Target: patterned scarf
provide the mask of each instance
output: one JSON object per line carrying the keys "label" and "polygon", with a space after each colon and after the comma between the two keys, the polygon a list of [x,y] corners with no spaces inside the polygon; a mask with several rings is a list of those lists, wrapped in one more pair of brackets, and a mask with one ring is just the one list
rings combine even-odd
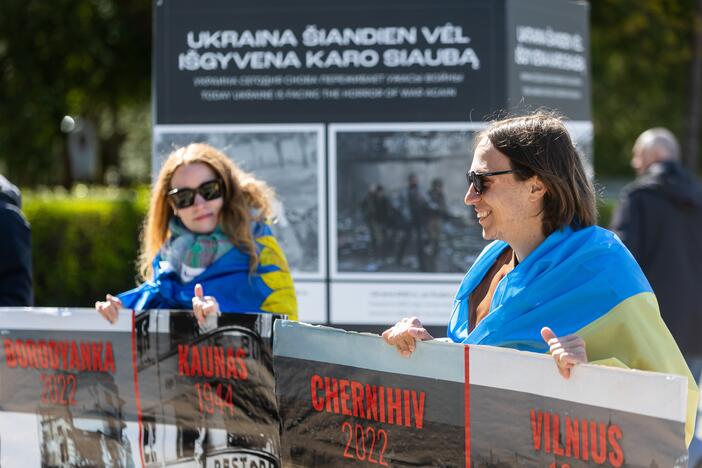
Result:
{"label": "patterned scarf", "polygon": [[227,235],[221,229],[219,225],[213,232],[206,234],[197,234],[188,230],[177,217],[173,217],[169,223],[170,237],[161,249],[160,254],[161,261],[169,263],[173,270],[177,272],[183,283],[188,282],[229,251],[233,246]]}

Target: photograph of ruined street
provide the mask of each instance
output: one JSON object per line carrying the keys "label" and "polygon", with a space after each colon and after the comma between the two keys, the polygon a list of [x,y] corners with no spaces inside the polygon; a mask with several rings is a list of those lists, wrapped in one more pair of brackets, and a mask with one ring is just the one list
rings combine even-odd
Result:
{"label": "photograph of ruined street", "polygon": [[481,230],[472,208],[466,206],[463,201],[467,188],[465,173],[471,164],[474,130],[395,131],[351,131],[341,130],[336,133],[335,155],[336,159],[336,224],[338,272],[436,273],[464,273],[486,244],[481,235]]}
{"label": "photograph of ruined street", "polygon": [[318,133],[313,131],[247,132],[203,131],[190,133],[172,133],[160,132],[155,135],[155,149],[157,157],[157,168],[174,149],[196,142],[206,143],[222,150],[238,164],[241,169],[253,173],[273,187],[278,198],[276,221],[271,227],[283,250],[293,272],[317,273],[319,269],[318,224],[319,209],[318,176]]}

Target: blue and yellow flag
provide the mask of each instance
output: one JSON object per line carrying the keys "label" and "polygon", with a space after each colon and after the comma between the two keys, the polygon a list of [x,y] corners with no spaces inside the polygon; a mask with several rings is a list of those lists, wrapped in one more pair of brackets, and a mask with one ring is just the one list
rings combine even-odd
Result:
{"label": "blue and yellow flag", "polygon": [[598,227],[589,227],[575,231],[569,227],[552,234],[499,282],[493,296],[489,314],[468,334],[468,302],[470,294],[481,281],[498,256],[508,245],[501,241],[495,241],[486,247],[463,279],[454,302],[453,312],[448,327],[448,336],[455,342],[506,347],[541,353],[548,352],[548,346],[539,334],[542,327],[549,326],[557,336],[576,334],[585,340],[588,358],[591,363],[681,375],[688,378],[688,413],[686,425],[686,440],[689,445],[693,431],[698,399],[697,386],[672,336],[661,318],[657,301],[651,287],[632,255],[613,233]]}
{"label": "blue and yellow flag", "polygon": [[267,224],[257,223],[254,226],[254,238],[259,250],[259,263],[255,272],[251,274],[249,270],[249,255],[234,246],[197,276],[188,282],[182,282],[177,272],[157,255],[153,263],[154,278],[129,291],[119,294],[124,307],[138,310],[155,309],[191,309],[195,283],[202,284],[205,295],[216,297],[222,313],[233,312],[265,312],[285,314],[292,320],[297,320],[297,305],[293,282],[285,256]]}

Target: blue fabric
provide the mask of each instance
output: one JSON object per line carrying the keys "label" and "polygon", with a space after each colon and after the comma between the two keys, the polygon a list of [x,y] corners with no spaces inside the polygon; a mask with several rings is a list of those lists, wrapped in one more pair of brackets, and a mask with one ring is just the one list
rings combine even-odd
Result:
{"label": "blue fabric", "polygon": [[652,292],[651,287],[633,257],[614,234],[602,228],[594,226],[575,231],[570,227],[554,232],[499,282],[493,296],[489,314],[468,334],[468,303],[470,294],[481,281],[498,256],[507,246],[506,242],[496,241],[486,247],[463,279],[455,298],[452,315],[448,327],[448,336],[456,342],[508,347],[526,351],[545,352],[549,349],[539,333],[542,327],[549,326],[558,337],[574,333],[605,314],[626,298],[642,292]]}
{"label": "blue fabric", "polygon": [[[215,296],[223,313],[234,312],[244,313],[249,312],[263,312],[260,308],[267,297],[273,292],[260,277],[262,273],[279,270],[275,265],[259,266],[254,276],[249,274],[249,256],[233,245],[232,249],[212,263],[206,270],[189,282],[182,283],[178,274],[168,262],[163,262],[159,254],[153,261],[154,278],[135,288],[118,295],[124,306],[138,311],[150,309],[192,309],[192,298],[194,294],[194,288],[197,283],[202,284],[205,296]],[[254,238],[272,234],[269,227],[262,223],[255,223],[253,227]]]}

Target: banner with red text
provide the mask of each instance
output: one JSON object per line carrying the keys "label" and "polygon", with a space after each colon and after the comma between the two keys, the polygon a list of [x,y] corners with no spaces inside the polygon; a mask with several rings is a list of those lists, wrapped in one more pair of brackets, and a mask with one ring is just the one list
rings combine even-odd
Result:
{"label": "banner with red text", "polygon": [[0,309],[0,466],[104,466],[125,467],[134,466],[279,467],[280,442],[271,353],[272,325],[277,316],[269,314],[226,314],[219,317],[212,316],[200,327],[190,311],[169,311],[121,312],[116,324],[110,324],[91,309]]}
{"label": "banner with red text", "polygon": [[287,466],[348,466],[525,467],[564,468],[606,466],[611,467],[687,467],[687,452],[683,441],[687,384],[683,377],[589,365],[579,366],[568,381],[560,376],[550,356],[489,347],[437,342],[419,343],[411,358],[405,358],[377,336],[282,321],[275,322],[274,364],[282,427],[283,462]]}

